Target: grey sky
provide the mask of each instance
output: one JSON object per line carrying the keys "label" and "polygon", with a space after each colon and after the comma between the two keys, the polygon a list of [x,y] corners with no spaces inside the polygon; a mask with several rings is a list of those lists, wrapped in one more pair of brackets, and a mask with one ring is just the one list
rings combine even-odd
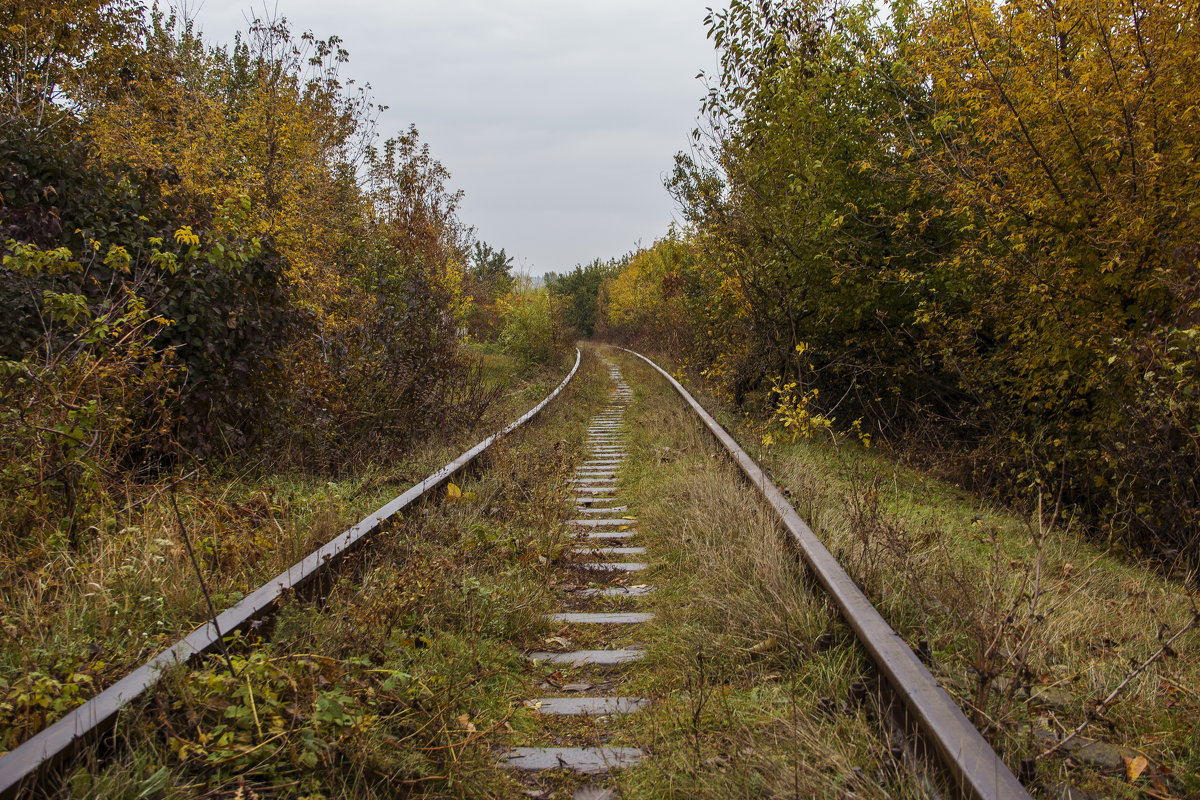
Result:
{"label": "grey sky", "polygon": [[[664,233],[672,218],[673,206],[661,183],[676,151],[687,147],[704,87],[694,77],[716,63],[702,21],[712,0],[364,0],[270,0],[269,8],[288,18],[297,33],[310,28],[318,36],[340,35],[351,55],[345,75],[371,85],[376,100],[390,107],[381,120],[381,134],[391,135],[415,123],[434,155],[452,172],[452,185],[466,192],[461,214],[481,238],[515,256],[518,269],[535,275],[621,254]],[[197,22],[210,42],[228,42],[262,0],[193,0]]]}

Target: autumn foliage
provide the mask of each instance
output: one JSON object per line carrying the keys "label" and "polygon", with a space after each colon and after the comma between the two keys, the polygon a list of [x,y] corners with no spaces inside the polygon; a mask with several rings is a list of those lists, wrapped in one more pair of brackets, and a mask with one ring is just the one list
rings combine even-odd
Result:
{"label": "autumn foliage", "polygon": [[1200,145],[1200,28],[1195,6],[1174,1],[893,2],[881,17],[872,4],[736,0],[707,20],[719,57],[692,152],[680,155],[668,186],[678,200],[688,228],[641,253],[600,293],[605,322],[612,334],[670,346],[740,403],[769,403],[772,381],[793,383],[802,396],[818,388],[820,411],[847,427],[854,422],[912,454],[936,459],[967,481],[1010,497],[1058,496],[1102,534],[1174,560],[1181,552],[1196,557],[1200,507],[1200,256],[1197,149]]}
{"label": "autumn foliage", "polygon": [[0,524],[17,536],[42,528],[77,531],[90,499],[119,476],[145,474],[201,459],[269,460],[273,467],[337,471],[426,435],[476,419],[488,398],[460,347],[460,329],[471,303],[463,283],[471,231],[457,217],[460,195],[447,187],[449,175],[412,128],[380,143],[370,94],[340,74],[348,55],[338,39],[294,34],[284,20],[257,21],[230,46],[210,46],[183,21],[129,0],[5,0],[0,9],[0,184],[0,243],[3,249],[0,323],[0,492],[13,503]]}

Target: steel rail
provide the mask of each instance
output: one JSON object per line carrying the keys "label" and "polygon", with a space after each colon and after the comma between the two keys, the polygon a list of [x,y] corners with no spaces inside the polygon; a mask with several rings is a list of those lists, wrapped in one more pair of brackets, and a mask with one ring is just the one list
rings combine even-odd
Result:
{"label": "steel rail", "polygon": [[281,598],[330,570],[347,554],[363,544],[386,520],[413,503],[473,462],[492,445],[529,421],[562,392],[578,371],[582,354],[576,348],[576,359],[569,373],[557,387],[535,407],[498,432],[489,436],[248,595],[143,664],[112,685],[0,758],[0,798],[11,798],[23,787],[31,787],[45,770],[115,724],[119,712],[158,683],[165,671],[216,649],[222,637],[246,628],[270,615]]}
{"label": "steel rail", "polygon": [[760,490],[771,507],[775,510],[804,559],[869,654],[879,672],[953,778],[963,796],[981,800],[1028,800],[1031,796],[896,631],[892,629],[774,483],[734,439],[676,379],[643,354],[621,348],[646,362],[670,383],[730,454],[748,480]]}

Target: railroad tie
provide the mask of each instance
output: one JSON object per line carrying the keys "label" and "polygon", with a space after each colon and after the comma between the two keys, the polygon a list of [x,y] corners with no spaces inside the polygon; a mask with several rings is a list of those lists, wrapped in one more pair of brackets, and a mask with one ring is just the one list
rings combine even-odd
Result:
{"label": "railroad tie", "polygon": [[628,511],[628,506],[618,506],[614,507],[608,507],[604,508],[588,507],[576,509],[579,513],[586,514],[619,513]]}
{"label": "railroad tie", "polygon": [[[627,576],[649,568],[646,562],[625,559],[645,557],[647,548],[632,543],[638,535],[634,527],[638,520],[620,498],[620,472],[627,456],[624,414],[634,395],[615,364],[607,363],[615,387],[606,406],[587,427],[587,457],[568,480],[569,504],[577,516],[566,524],[579,544],[571,550],[580,568],[593,574],[592,587],[572,590],[574,598],[600,601],[642,598],[653,592],[653,586],[642,584],[626,585]],[[560,769],[597,777],[639,763],[644,755],[639,749],[628,747],[555,747],[513,747],[500,757],[501,765],[508,769],[536,773]],[[614,695],[577,695],[542,697],[525,700],[525,705],[542,715],[603,717],[637,712],[650,704],[649,698]],[[644,650],[633,644],[609,649],[585,649],[562,652],[529,652],[529,660],[572,668],[616,668],[644,657]],[[618,626],[618,630],[629,630],[654,618],[652,612],[562,611],[547,616],[554,623],[576,626]]]}
{"label": "railroad tie", "polygon": [[619,555],[643,555],[647,550],[643,547],[603,546],[593,546],[589,547],[578,547],[573,549],[576,554],[608,556]]}

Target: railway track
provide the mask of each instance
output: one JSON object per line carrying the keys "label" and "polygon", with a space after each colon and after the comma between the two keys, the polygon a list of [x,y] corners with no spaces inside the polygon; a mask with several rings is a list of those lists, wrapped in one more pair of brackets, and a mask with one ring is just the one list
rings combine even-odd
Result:
{"label": "railway track", "polygon": [[[581,564],[606,586],[572,589],[578,600],[640,599],[653,591],[653,586],[629,582],[648,567],[636,528],[637,520],[621,501],[617,478],[628,455],[625,439],[625,410],[632,398],[632,390],[624,381],[617,365],[605,361],[615,386],[609,403],[592,421],[587,432],[588,458],[578,465],[570,481],[572,496],[568,500],[577,516],[568,522],[575,540],[574,554],[588,559]],[[641,762],[642,750],[629,747],[542,746],[513,748],[499,757],[504,767],[529,772],[566,770],[588,775],[602,774]],[[567,716],[611,716],[638,712],[650,702],[650,698],[591,694],[584,693],[533,698],[525,702],[540,714]],[[576,668],[590,666],[616,668],[643,658],[644,649],[629,647],[528,653],[529,660]],[[621,611],[588,610],[551,613],[550,620],[568,626],[637,626],[653,620],[653,613]],[[603,792],[587,786],[583,791]]]}
{"label": "railway track", "polygon": [[[878,673],[882,704],[892,741],[903,741],[904,755],[915,773],[941,772],[949,777],[953,795],[978,800],[1016,800],[1030,795],[905,643],[878,612],[762,470],[696,400],[672,376],[641,354],[626,351],[646,362],[676,390],[778,516],[796,549],[867,651]],[[655,588],[644,584],[630,585],[629,577],[644,570],[646,553],[636,530],[638,509],[631,509],[620,495],[619,474],[626,457],[624,410],[631,393],[615,364],[607,363],[615,386],[610,404],[599,413],[588,430],[588,456],[576,470],[570,502],[577,516],[568,523],[575,532],[577,552],[595,559],[585,565],[611,584],[605,587],[575,590],[589,598],[643,598]],[[507,768],[535,772],[565,770],[593,776],[639,764],[645,753],[634,747],[520,747],[500,757]],[[649,697],[576,694],[536,698],[526,701],[542,714],[611,716],[639,713],[650,701]],[[627,646],[609,649],[529,653],[529,659],[577,668],[591,666],[614,668],[641,659],[645,651]],[[649,622],[654,615],[640,612],[577,611],[550,615],[552,620],[571,626],[637,626]],[[600,787],[584,787],[575,797],[606,796]],[[926,788],[936,794],[932,781]]]}
{"label": "railway track", "polygon": [[869,655],[878,673],[885,704],[902,732],[909,734],[910,754],[948,772],[958,796],[980,800],[1004,800],[1030,797],[1026,790],[901,637],[888,624],[766,473],[674,377],[640,353],[625,351],[643,360],[663,377],[685,401],[738,466],[748,483],[758,490],[778,516],[791,541]]}
{"label": "railway track", "polygon": [[[614,387],[608,402],[587,426],[587,456],[577,463],[569,483],[571,558],[589,579],[563,592],[562,607],[548,618],[563,630],[598,629],[617,632],[611,646],[528,652],[530,662],[573,670],[600,669],[605,677],[592,683],[544,684],[545,693],[524,698],[524,704],[546,720],[584,717],[600,721],[644,711],[655,701],[649,696],[608,691],[620,683],[620,672],[642,660],[646,651],[638,642],[638,631],[653,620],[653,614],[636,607],[656,591],[641,578],[655,558],[638,526],[640,513],[621,492],[622,471],[629,466],[628,432],[634,421],[627,416],[633,392],[615,363],[605,362]],[[915,771],[941,776],[929,784],[949,787],[942,795],[980,799],[1029,798],[1026,791],[901,638],[888,625],[764,472],[676,380],[644,356],[628,351],[658,372],[688,405],[775,514],[797,552],[855,634],[876,670],[885,721],[905,743],[904,758]],[[210,651],[227,635],[269,615],[280,597],[335,567],[348,552],[365,544],[384,521],[423,497],[477,459],[490,446],[531,419],[565,388],[581,365],[579,353],[569,376],[539,405],[494,436],[489,437],[134,672],[0,760],[0,798],[34,786],[44,771],[79,748],[89,746],[112,725],[121,709],[145,695],[165,669]],[[602,786],[604,775],[639,764],[651,755],[641,748],[556,742],[551,745],[510,748],[495,752],[498,767],[533,776],[572,774],[587,776],[575,797],[616,797]]]}
{"label": "railway track", "polygon": [[422,499],[469,466],[494,445],[529,422],[566,389],[579,370],[582,356],[577,348],[575,361],[567,376],[546,398],[500,431],[489,436],[248,595],[89,700],[0,758],[0,800],[16,796],[22,790],[32,791],[47,771],[84,747],[93,745],[114,726],[122,711],[148,693],[170,669],[193,662],[197,657],[219,650],[223,637],[265,622],[285,596],[301,591],[338,567],[342,559],[365,545],[389,519]]}

